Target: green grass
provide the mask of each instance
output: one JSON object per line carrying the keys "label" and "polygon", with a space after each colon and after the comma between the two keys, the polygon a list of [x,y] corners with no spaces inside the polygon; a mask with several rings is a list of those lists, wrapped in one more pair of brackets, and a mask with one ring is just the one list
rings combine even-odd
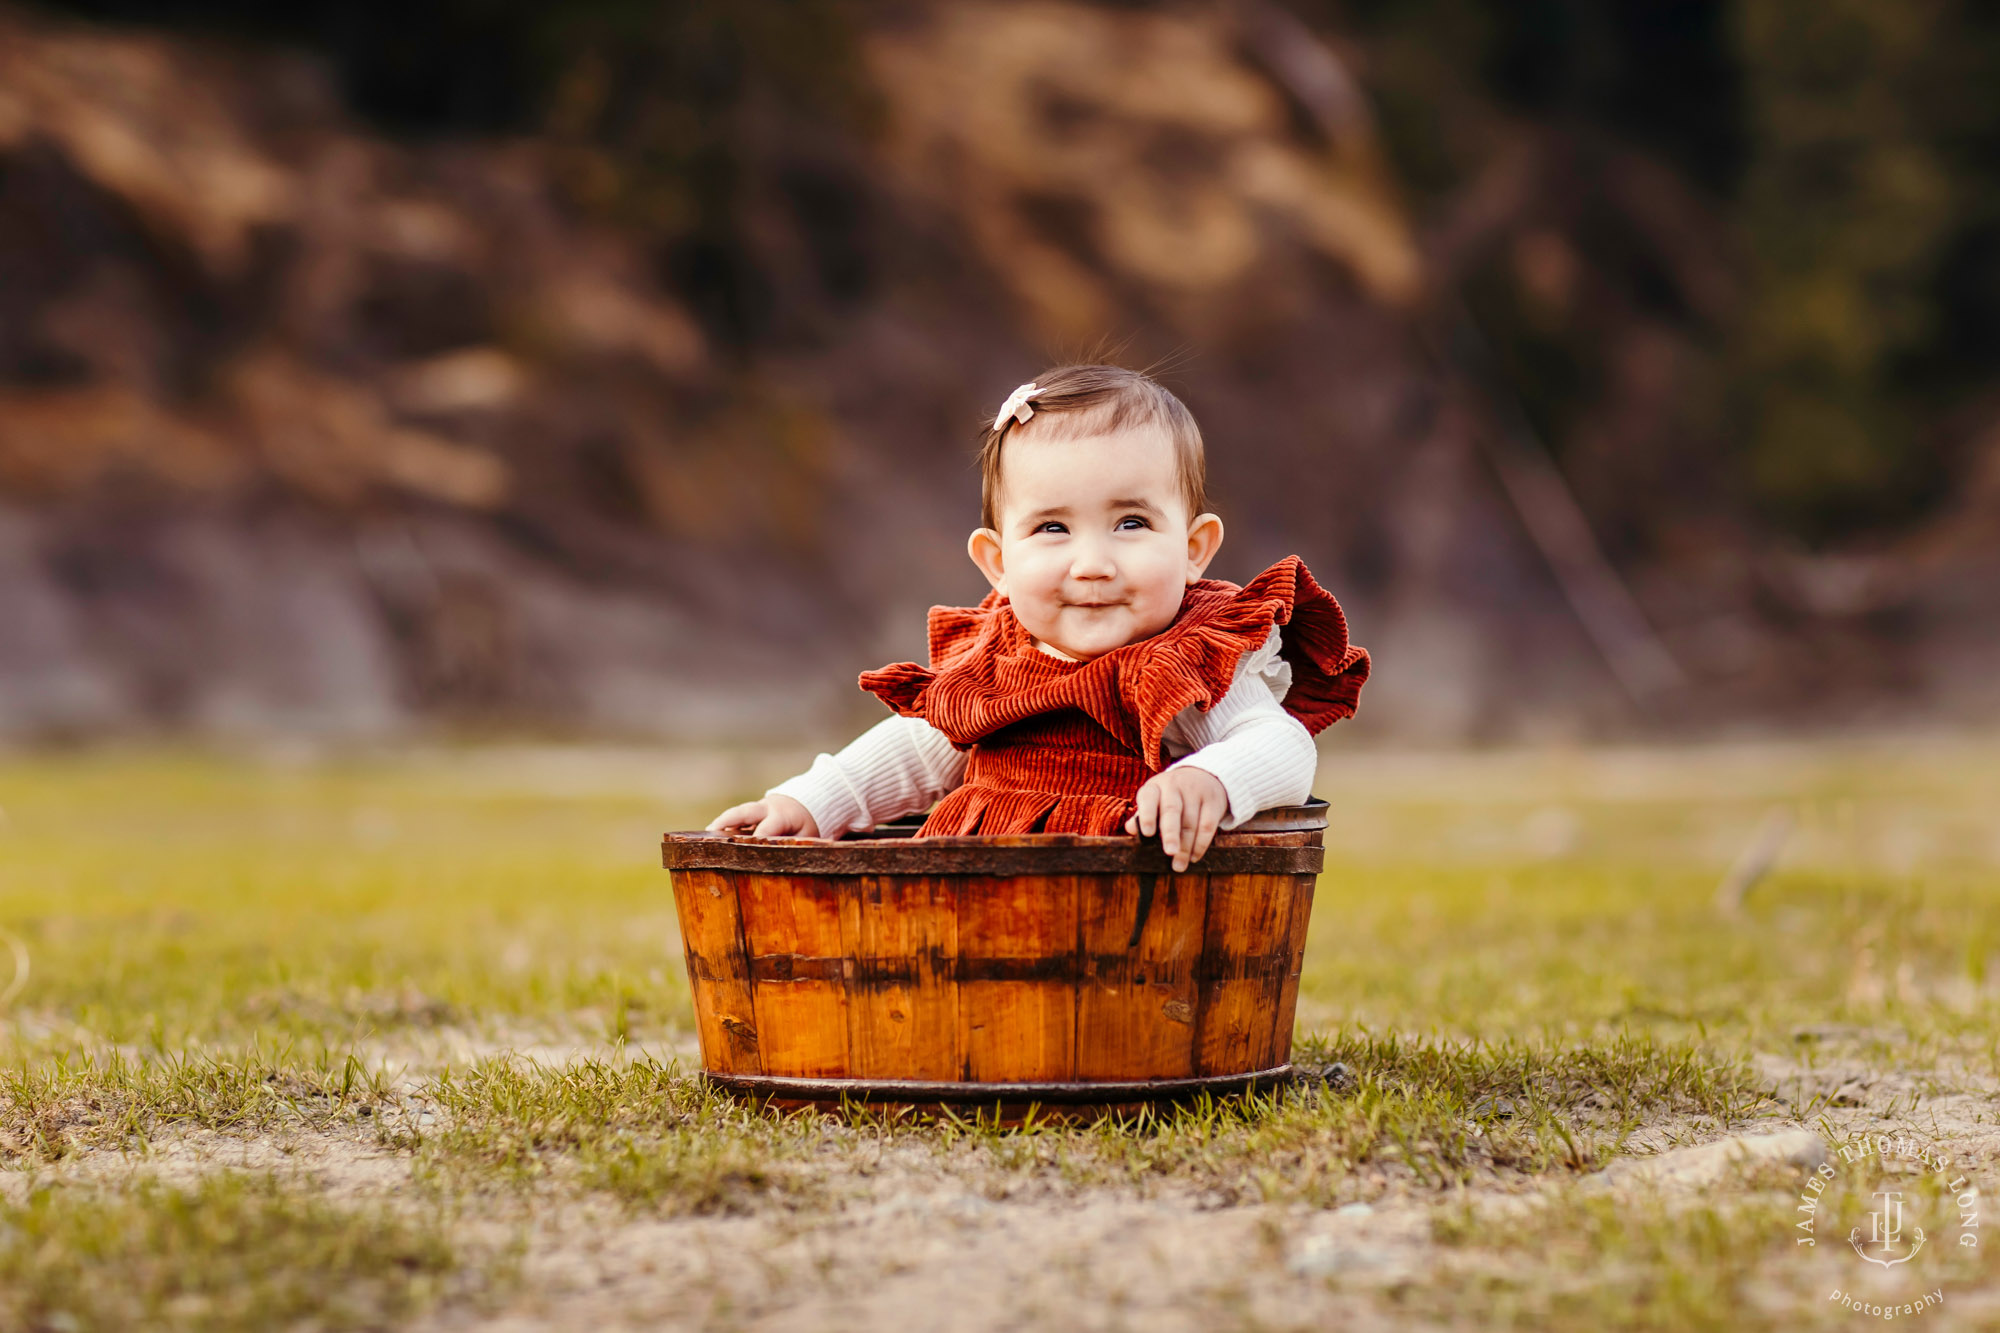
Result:
{"label": "green grass", "polygon": [[1300,1202],[1320,1207],[1374,1198],[1391,1182],[1428,1190],[1593,1169],[1611,1159],[1640,1125],[1667,1115],[1702,1116],[1720,1124],[1745,1119],[1764,1102],[1747,1071],[1694,1049],[1621,1038],[1604,1044],[1554,1050],[1518,1041],[1486,1042],[1346,1034],[1305,1039],[1293,1052],[1301,1062],[1323,1067],[1337,1062],[1356,1072],[1341,1089],[1303,1089],[1175,1108],[1131,1124],[1105,1120],[1085,1129],[1052,1126],[1027,1134],[979,1121],[941,1128],[945,1141],[967,1140],[1009,1171],[1044,1165],[1075,1185],[1191,1186],[1215,1203]]}
{"label": "green grass", "polygon": [[[1444,1245],[1485,1258],[1479,1271],[1447,1280],[1439,1311],[1478,1301],[1493,1326],[1525,1329],[1611,1327],[1655,1331],[1847,1327],[1856,1316],[1826,1299],[1831,1290],[1867,1291],[1868,1274],[1848,1251],[1838,1227],[1822,1227],[1824,1245],[1802,1250],[1797,1241],[1799,1186],[1795,1172],[1765,1169],[1720,1200],[1665,1199],[1560,1191],[1542,1207],[1494,1217],[1465,1206],[1440,1209],[1435,1230]],[[1936,1288],[1960,1294],[1985,1276],[1981,1258],[1941,1233],[1922,1260],[1873,1296],[1877,1303]],[[1842,1172],[1816,1201],[1826,1218],[1864,1224],[1873,1191],[1891,1185],[1934,1207],[1927,1216],[1949,1211],[1933,1180],[1909,1180],[1866,1168]]]}
{"label": "green grass", "polygon": [[443,1117],[447,1129],[412,1141],[423,1167],[449,1186],[496,1177],[518,1188],[556,1184],[603,1192],[634,1208],[657,1214],[737,1213],[774,1200],[798,1204],[814,1197],[820,1174],[811,1169],[811,1151],[824,1142],[843,1147],[838,1128],[811,1118],[763,1114],[714,1091],[677,1068],[645,1059],[623,1064],[585,1057],[560,1067],[507,1059],[485,1059],[461,1070],[447,1070],[423,1085],[422,1096]]}
{"label": "green grass", "polygon": [[146,1059],[118,1052],[61,1052],[42,1060],[23,1059],[11,1069],[0,1069],[0,1163],[12,1156],[40,1166],[85,1151],[143,1149],[158,1132],[177,1129],[243,1133],[325,1130],[367,1114],[396,1098],[379,1070],[371,1070],[352,1054],[336,1058],[323,1051],[308,1060],[289,1050],[251,1049],[240,1053],[174,1052]]}
{"label": "green grass", "polygon": [[1553,1052],[1518,1042],[1487,1044],[1359,1035],[1306,1041],[1296,1054],[1319,1065],[1340,1061],[1360,1072],[1349,1087],[1200,1102],[1129,1121],[1104,1120],[1082,1127],[1052,1121],[1006,1126],[975,1113],[925,1123],[885,1112],[858,1114],[847,1124],[757,1111],[711,1091],[670,1063],[581,1059],[559,1066],[495,1058],[424,1081],[419,1095],[450,1127],[409,1141],[427,1170],[459,1187],[480,1180],[532,1191],[554,1183],[603,1192],[637,1209],[664,1214],[744,1211],[760,1204],[811,1209],[835,1201],[837,1180],[854,1173],[886,1136],[935,1154],[932,1170],[978,1183],[1046,1174],[1070,1187],[1193,1188],[1217,1202],[1302,1202],[1321,1207],[1379,1192],[1380,1184],[1357,1177],[1368,1166],[1426,1189],[1442,1189],[1494,1175],[1514,1177],[1587,1170],[1612,1158],[1635,1129],[1662,1115],[1705,1116],[1720,1124],[1742,1119],[1763,1101],[1743,1068],[1719,1065],[1696,1049],[1631,1041]]}
{"label": "green grass", "polygon": [[[7,1265],[32,1241],[47,1273],[1,1291],[0,1326],[89,1328],[138,1317],[221,1329],[311,1309],[324,1327],[380,1324],[500,1281],[500,1251],[453,1240],[466,1212],[515,1225],[566,1201],[651,1217],[778,1214],[818,1227],[912,1169],[1003,1201],[1019,1190],[1323,1208],[1394,1197],[1432,1201],[1448,1249],[1493,1260],[1404,1296],[1414,1318],[1556,1328],[1764,1327],[1825,1318],[1762,1236],[1761,1204],[1623,1210],[1563,1191],[1634,1144],[1693,1141],[1830,1110],[1827,1090],[1779,1103],[1754,1057],[1912,1072],[1925,1095],[1977,1087],[2000,1069],[2000,746],[1957,745],[1448,757],[1346,756],[1328,763],[1319,790],[1337,803],[1301,992],[1301,1060],[1351,1070],[1351,1083],[1090,1126],[787,1118],[716,1097],[687,1074],[693,1023],[657,839],[784,772],[784,761],[491,750],[306,764],[149,753],[0,757],[0,994],[18,943],[30,971],[0,1010],[0,1164]],[[335,1143],[407,1163],[408,1196],[393,1213],[325,1202],[308,1172],[159,1184],[151,1162],[179,1144],[255,1140],[288,1151]],[[1774,807],[1799,821],[1785,858],[1731,920],[1711,903],[1722,870]],[[1469,1191],[1557,1191],[1531,1225],[1457,1213]],[[180,1269],[225,1274],[255,1265],[257,1282],[179,1288],[161,1274]],[[1797,1307],[1763,1314],[1774,1282]]]}
{"label": "green grass", "polygon": [[670,902],[657,854],[659,832],[696,814],[634,797],[551,798],[465,770],[440,776],[403,764],[278,770],[217,759],[144,756],[0,761],[0,924],[28,948],[32,987],[14,1001],[13,1044],[46,1049],[116,1044],[158,1052],[261,1041],[344,1047],[384,1033],[551,1022],[590,1037],[670,1033],[692,1024]]}
{"label": "green grass", "polygon": [[181,1329],[218,1333],[298,1325],[330,1330],[375,1328],[426,1309],[461,1285],[460,1257],[437,1219],[417,1221],[382,1208],[341,1208],[270,1176],[225,1171],[184,1187],[142,1178],[113,1189],[65,1182],[33,1188],[18,1202],[0,1199],[0,1327],[82,1333],[94,1330]]}
{"label": "green grass", "polygon": [[[1903,1053],[1927,1061],[1910,1043],[1949,1046],[1992,1063],[2000,999],[2000,821],[2000,749],[1904,747],[1874,753],[1697,751],[1666,759],[1612,754],[1411,763],[1397,776],[1365,775],[1372,790],[1351,816],[1352,837],[1334,836],[1318,900],[1303,1010],[1313,1019],[1409,1029],[1572,1038],[1629,1029],[1742,1049],[1788,1041],[1798,1027],[1836,1025],[1899,1030]],[[1771,809],[1792,813],[1798,826],[1776,871],[1754,889],[1740,920],[1723,920],[1712,904],[1721,873]],[[1367,758],[1351,758],[1340,767],[1366,770]]]}

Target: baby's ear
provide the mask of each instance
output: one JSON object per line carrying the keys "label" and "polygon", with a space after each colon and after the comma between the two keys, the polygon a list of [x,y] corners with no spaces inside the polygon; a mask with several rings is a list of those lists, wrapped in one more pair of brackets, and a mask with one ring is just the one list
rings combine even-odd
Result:
{"label": "baby's ear", "polygon": [[1186,580],[1191,584],[1201,579],[1206,569],[1219,550],[1224,538],[1224,527],[1221,519],[1213,513],[1204,513],[1191,520],[1188,531],[1188,562]]}
{"label": "baby's ear", "polygon": [[991,529],[982,527],[971,533],[968,542],[968,554],[994,590],[1003,596],[1007,595],[999,534]]}

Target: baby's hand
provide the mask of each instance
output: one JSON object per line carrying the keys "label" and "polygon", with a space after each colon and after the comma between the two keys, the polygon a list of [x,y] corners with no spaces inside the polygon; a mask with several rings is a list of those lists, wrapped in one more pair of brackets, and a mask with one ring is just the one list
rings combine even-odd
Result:
{"label": "baby's hand", "polygon": [[795,799],[779,794],[774,794],[760,800],[737,805],[726,810],[708,825],[708,831],[721,832],[746,831],[757,837],[793,836],[820,837],[816,823],[807,808]]}
{"label": "baby's hand", "polygon": [[1164,853],[1172,857],[1175,871],[1186,871],[1190,860],[1199,860],[1208,849],[1221,821],[1229,811],[1228,794],[1219,778],[1197,767],[1179,766],[1158,773],[1141,786],[1136,797],[1138,810],[1126,823],[1126,832],[1149,836],[1158,831]]}

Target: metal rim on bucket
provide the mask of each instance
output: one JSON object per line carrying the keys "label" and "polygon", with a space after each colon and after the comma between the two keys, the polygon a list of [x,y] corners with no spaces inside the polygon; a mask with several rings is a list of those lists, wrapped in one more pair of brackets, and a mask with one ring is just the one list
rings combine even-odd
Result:
{"label": "metal rim on bucket", "polygon": [[1296,1066],[1289,1063],[1249,1073],[1128,1082],[969,1082],[762,1076],[702,1071],[704,1081],[730,1092],[785,1100],[836,1103],[840,1101],[964,1105],[1037,1102],[1054,1105],[1085,1105],[1129,1102],[1186,1100],[1205,1094],[1218,1097],[1275,1088],[1293,1079]]}
{"label": "metal rim on bucket", "polygon": [[[770,838],[701,831],[669,833],[663,841],[663,862],[669,870],[704,868],[741,870],[769,874],[906,874],[1004,876],[1044,874],[1172,874],[1172,864],[1155,840],[1128,836],[1087,836],[1044,833],[913,838],[902,828],[841,839]],[[1318,874],[1325,854],[1310,835],[1327,826],[1326,802],[1315,802],[1265,811],[1236,829],[1217,835],[1207,855],[1185,874]]]}

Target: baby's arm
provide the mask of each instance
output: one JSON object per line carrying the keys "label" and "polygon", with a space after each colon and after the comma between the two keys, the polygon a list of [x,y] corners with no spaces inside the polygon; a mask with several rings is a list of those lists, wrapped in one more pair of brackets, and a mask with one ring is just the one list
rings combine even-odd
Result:
{"label": "baby's arm", "polygon": [[1220,780],[1227,794],[1227,815],[1220,828],[1233,829],[1266,808],[1303,803],[1309,796],[1317,767],[1318,755],[1309,731],[1283,708],[1262,676],[1247,674],[1237,678],[1228,694],[1205,714],[1198,712],[1180,719],[1185,739],[1196,748],[1167,768],[1162,775],[1184,767],[1203,770]]}
{"label": "baby's arm", "polygon": [[1204,855],[1216,831],[1237,827],[1263,809],[1302,802],[1309,796],[1318,758],[1309,732],[1283,708],[1265,676],[1255,669],[1238,673],[1228,693],[1205,713],[1190,708],[1170,724],[1169,739],[1194,750],[1150,779],[1137,794],[1138,809],[1126,829],[1147,836],[1157,830],[1178,871]]}
{"label": "baby's arm", "polygon": [[924,719],[895,716],[880,722],[835,755],[820,754],[807,772],[769,789],[764,799],[730,808],[709,825],[711,831],[747,829],[757,836],[834,836],[925,809],[962,780],[967,757]]}

